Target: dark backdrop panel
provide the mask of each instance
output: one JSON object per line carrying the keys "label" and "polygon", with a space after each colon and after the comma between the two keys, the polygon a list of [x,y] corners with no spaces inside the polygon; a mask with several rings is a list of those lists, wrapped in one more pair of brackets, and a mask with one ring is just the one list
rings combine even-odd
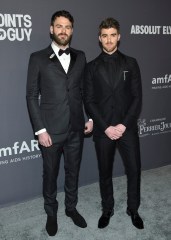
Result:
{"label": "dark backdrop panel", "polygon": [[[5,0],[1,1],[0,18],[0,48],[1,52],[0,57],[1,78],[0,97],[1,130],[0,147],[0,206],[23,201],[40,195],[42,191],[42,161],[41,154],[35,141],[27,110],[25,95],[26,81],[28,61],[30,53],[44,48],[50,44],[49,31],[49,24],[52,13],[58,10],[65,9],[71,12],[75,19],[74,35],[72,41],[72,46],[76,48],[84,50],[89,61],[96,57],[100,52],[98,44],[98,26],[102,19],[109,17],[113,17],[119,20],[121,25],[121,39],[120,50],[126,54],[136,58],[141,68],[143,89],[143,106],[141,115],[138,122],[141,147],[142,163],[142,169],[148,169],[170,164],[170,160],[171,150],[170,146],[171,136],[171,114],[169,105],[171,98],[171,70],[170,66],[171,58],[171,35],[170,16],[171,2],[167,0],[161,2],[160,0],[144,1],[139,2],[135,0],[126,1],[122,0],[118,1],[112,0],[105,1],[91,0],[84,1],[76,0],[53,0],[49,1],[43,0],[31,1],[13,0]],[[85,138],[85,142],[80,175],[80,185],[85,185],[99,180],[95,153],[92,138]],[[124,174],[123,166],[120,156],[117,151],[115,161],[114,175],[119,176]],[[63,161],[61,161],[60,174],[58,183],[59,189],[63,190],[64,175],[63,166]],[[10,25],[9,20],[13,18],[17,19]]]}

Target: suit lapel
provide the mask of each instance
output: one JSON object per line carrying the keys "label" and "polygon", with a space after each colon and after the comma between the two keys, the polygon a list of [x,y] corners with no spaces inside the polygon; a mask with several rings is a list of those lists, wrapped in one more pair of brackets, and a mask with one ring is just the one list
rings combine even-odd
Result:
{"label": "suit lapel", "polygon": [[124,72],[126,65],[124,58],[120,55],[118,58],[117,63],[117,70],[115,80],[113,85],[113,89],[115,89],[121,81],[124,81]]}
{"label": "suit lapel", "polygon": [[[48,56],[51,61],[51,63],[58,66],[58,70],[59,69],[66,74],[65,71],[62,66],[58,58],[51,47],[50,45],[48,48]],[[71,58],[70,63],[67,74],[70,74],[71,73],[76,61],[77,55],[72,49],[72,47],[70,53]]]}
{"label": "suit lapel", "polygon": [[71,58],[70,63],[67,74],[70,74],[71,73],[76,61],[77,55],[72,49],[72,47],[70,51],[70,56]]}
{"label": "suit lapel", "polygon": [[99,71],[100,75],[110,88],[111,88],[111,84],[108,77],[108,73],[105,67],[104,62],[103,65],[102,63],[99,69]]}
{"label": "suit lapel", "polygon": [[120,82],[124,80],[124,72],[126,65],[124,58],[120,52],[118,50],[118,58],[116,64],[117,62],[117,67],[116,67],[117,69],[115,74],[116,74],[113,78],[114,81],[111,82],[108,74],[109,74],[107,69],[105,67],[106,62],[105,58],[102,58],[103,65],[102,63],[99,69],[100,74],[104,80],[108,85],[112,92],[116,87],[117,87]]}
{"label": "suit lapel", "polygon": [[51,62],[50,63],[51,65],[56,67],[61,71],[66,74],[65,71],[62,66],[58,58],[55,53],[51,47],[50,45],[48,51],[48,56]]}

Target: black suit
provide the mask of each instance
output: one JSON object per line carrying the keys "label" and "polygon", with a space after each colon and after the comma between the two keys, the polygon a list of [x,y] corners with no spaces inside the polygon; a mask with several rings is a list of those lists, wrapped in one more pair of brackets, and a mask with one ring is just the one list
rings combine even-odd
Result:
{"label": "black suit", "polygon": [[51,45],[48,48],[31,54],[28,70],[27,91],[27,97],[28,107],[34,131],[36,132],[44,128],[45,128],[51,137],[53,145],[50,147],[41,147],[43,158],[43,193],[45,201],[45,209],[48,215],[51,216],[55,215],[57,210],[58,204],[56,200],[57,188],[56,180],[58,175],[60,158],[62,153],[64,153],[65,177],[65,185],[66,197],[65,202],[67,210],[73,210],[75,207],[77,202],[78,176],[81,158],[83,141],[84,121],[84,117],[82,105],[82,87],[85,64],[85,54],[81,51],[76,50],[72,48],[70,50],[71,62],[67,74],[65,72],[59,60],[52,50]]}
{"label": "black suit", "polygon": [[[85,106],[88,112],[94,121],[94,131],[93,135],[97,154],[100,178],[100,187],[102,199],[102,203],[103,211],[113,210],[112,209],[114,205],[112,177],[113,162],[116,144],[117,145],[121,153],[124,163],[128,179],[128,207],[133,211],[137,211],[140,203],[140,160],[139,141],[137,129],[137,119],[141,109],[142,96],[141,89],[141,79],[138,65],[135,59],[127,56],[118,51],[111,55],[110,55],[103,52],[94,60],[88,64],[86,72],[84,91]],[[109,126],[114,126],[118,124],[122,124],[126,127],[126,131],[120,139],[113,141],[106,136],[105,131]]]}

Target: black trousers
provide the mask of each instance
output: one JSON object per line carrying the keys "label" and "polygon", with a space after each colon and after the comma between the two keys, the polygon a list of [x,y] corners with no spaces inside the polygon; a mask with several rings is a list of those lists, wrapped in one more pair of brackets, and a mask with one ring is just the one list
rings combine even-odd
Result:
{"label": "black trousers", "polygon": [[59,170],[61,155],[64,154],[65,183],[64,185],[65,193],[65,203],[66,209],[72,211],[76,207],[78,196],[78,181],[82,152],[84,136],[83,132],[74,132],[70,130],[66,134],[60,135],[52,136],[53,145],[47,148],[45,147],[41,147],[43,158],[43,190],[44,204],[45,212],[50,216],[54,216],[57,214],[58,206],[58,202],[56,198],[57,196],[57,179]]}
{"label": "black trousers", "polygon": [[114,203],[113,184],[112,180],[113,170],[114,156],[116,147],[118,147],[123,160],[127,177],[127,204],[128,208],[134,212],[138,210],[140,203],[140,177],[141,171],[140,154],[139,139],[137,131],[126,131],[123,136],[119,139],[115,141],[108,138],[101,138],[95,139],[95,145],[98,162],[99,172],[99,179],[100,189],[102,201],[102,208],[103,212],[112,210],[114,207]]}

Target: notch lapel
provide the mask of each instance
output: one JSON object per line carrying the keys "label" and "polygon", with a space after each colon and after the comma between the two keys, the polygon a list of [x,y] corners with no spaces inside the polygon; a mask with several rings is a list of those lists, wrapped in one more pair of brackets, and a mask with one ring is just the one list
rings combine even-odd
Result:
{"label": "notch lapel", "polygon": [[111,89],[111,84],[108,77],[108,73],[106,69],[104,64],[101,64],[100,68],[99,69],[99,73],[100,75],[107,84],[110,89]]}
{"label": "notch lapel", "polygon": [[117,67],[117,71],[115,79],[113,86],[113,89],[115,89],[121,81],[124,81],[124,72],[126,65],[125,61],[123,57],[118,57]]}
{"label": "notch lapel", "polygon": [[[58,69],[59,69],[64,73],[66,74],[66,73],[61,64],[58,58],[51,47],[52,46],[49,46],[48,51],[48,55],[49,59],[51,62],[51,64],[59,66],[58,67]],[[77,58],[77,55],[72,49],[71,47],[70,54],[71,58],[70,63],[67,74],[69,74],[71,73],[74,66]]]}
{"label": "notch lapel", "polygon": [[54,64],[55,68],[57,66],[59,70],[66,74],[65,71],[62,66],[58,58],[51,47],[51,45],[49,51],[48,55],[50,62],[50,63],[53,67]]}
{"label": "notch lapel", "polygon": [[109,74],[112,74],[106,66],[108,65],[108,61],[110,61],[105,57],[103,56],[103,52],[100,56],[101,62],[103,64],[100,64],[99,71],[100,74],[109,87],[112,92],[118,85],[121,81],[124,81],[124,72],[126,68],[126,62],[124,57],[118,50],[118,54],[116,62],[117,65],[115,66],[116,70],[115,75],[114,73],[113,78],[112,80],[111,75],[109,77]]}
{"label": "notch lapel", "polygon": [[71,48],[70,52],[70,56],[71,58],[70,63],[67,74],[70,74],[71,73],[76,61],[77,55],[74,51],[73,52]]}

